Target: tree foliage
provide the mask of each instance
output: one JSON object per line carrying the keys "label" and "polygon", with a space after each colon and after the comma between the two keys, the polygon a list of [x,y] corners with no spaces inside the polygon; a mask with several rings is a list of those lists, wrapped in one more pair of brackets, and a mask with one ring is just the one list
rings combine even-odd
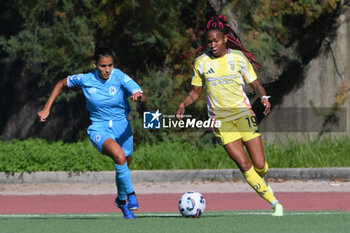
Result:
{"label": "tree foliage", "polygon": [[[89,5],[82,1],[55,0],[57,1],[17,1],[16,4],[8,3],[9,7],[17,8],[22,24],[17,34],[13,35],[6,35],[2,36],[0,42],[6,55],[4,56],[3,61],[8,62],[21,61],[25,64],[22,73],[24,79],[28,73],[40,74],[40,80],[38,80],[39,85],[43,85],[47,82],[51,82],[58,77],[74,72],[82,72],[87,70],[90,66],[89,58],[93,50],[94,28],[90,27],[85,11],[89,9]],[[79,10],[76,5],[80,6]]]}

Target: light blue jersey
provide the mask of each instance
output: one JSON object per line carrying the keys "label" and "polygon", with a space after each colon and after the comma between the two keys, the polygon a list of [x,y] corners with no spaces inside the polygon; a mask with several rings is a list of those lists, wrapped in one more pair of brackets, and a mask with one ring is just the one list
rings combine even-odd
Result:
{"label": "light blue jersey", "polygon": [[104,141],[110,138],[114,139],[122,148],[127,158],[133,154],[133,142],[132,131],[127,116],[131,110],[128,101],[128,97],[137,92],[142,92],[142,91],[138,84],[127,75],[118,69],[113,69],[108,80],[99,79],[97,70],[86,74],[79,74],[68,76],[67,83],[68,87],[80,87],[85,96],[87,108],[90,113],[90,118],[92,122],[87,131],[90,140],[97,150],[101,152]]}
{"label": "light blue jersey", "polygon": [[77,74],[68,76],[67,83],[68,87],[80,87],[86,98],[86,102],[88,110],[90,113],[90,120],[93,122],[101,121],[118,120],[126,118],[130,111],[130,107],[127,99],[133,94],[137,92],[142,92],[142,91],[139,85],[127,75],[118,69],[113,69],[110,75],[110,77],[106,80],[99,79],[97,70],[86,74]]}

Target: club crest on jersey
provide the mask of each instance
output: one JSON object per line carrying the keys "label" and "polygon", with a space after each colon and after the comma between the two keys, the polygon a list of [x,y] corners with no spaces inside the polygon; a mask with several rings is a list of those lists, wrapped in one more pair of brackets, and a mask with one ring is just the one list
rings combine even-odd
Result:
{"label": "club crest on jersey", "polygon": [[234,62],[235,61],[231,60],[228,62],[228,66],[229,65],[231,70],[233,71],[235,69]]}
{"label": "club crest on jersey", "polygon": [[116,93],[116,88],[113,86],[112,85],[109,89],[110,96],[111,95],[115,95]]}

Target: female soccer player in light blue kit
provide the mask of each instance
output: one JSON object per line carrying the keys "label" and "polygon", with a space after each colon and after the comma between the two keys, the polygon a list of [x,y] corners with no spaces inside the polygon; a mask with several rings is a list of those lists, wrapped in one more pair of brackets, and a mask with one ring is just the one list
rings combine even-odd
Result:
{"label": "female soccer player in light blue kit", "polygon": [[136,218],[131,210],[137,210],[139,206],[134,191],[128,166],[131,161],[133,150],[133,140],[132,131],[127,116],[130,110],[128,99],[130,97],[132,101],[136,101],[145,102],[147,99],[138,84],[127,75],[118,69],[114,69],[113,58],[111,49],[103,45],[99,45],[95,47],[94,62],[96,69],[90,73],[72,75],[59,81],[56,85],[45,105],[42,111],[38,112],[39,120],[44,122],[49,115],[51,106],[64,87],[78,87],[82,90],[86,100],[87,108],[90,114],[90,119],[92,123],[87,131],[90,139],[95,148],[102,153],[110,157],[114,160],[116,173],[116,183],[118,194],[115,200],[115,205],[121,209],[125,218],[129,219]]}

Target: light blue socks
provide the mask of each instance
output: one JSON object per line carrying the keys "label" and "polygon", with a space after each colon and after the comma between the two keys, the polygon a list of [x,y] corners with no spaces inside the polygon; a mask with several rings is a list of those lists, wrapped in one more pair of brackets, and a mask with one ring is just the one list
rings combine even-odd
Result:
{"label": "light blue socks", "polygon": [[123,164],[125,165],[121,165],[115,164],[116,176],[116,182],[118,193],[118,199],[121,200],[126,200],[127,195],[128,193],[132,193],[134,190],[132,184],[131,177],[129,169],[127,165],[127,163]]}

